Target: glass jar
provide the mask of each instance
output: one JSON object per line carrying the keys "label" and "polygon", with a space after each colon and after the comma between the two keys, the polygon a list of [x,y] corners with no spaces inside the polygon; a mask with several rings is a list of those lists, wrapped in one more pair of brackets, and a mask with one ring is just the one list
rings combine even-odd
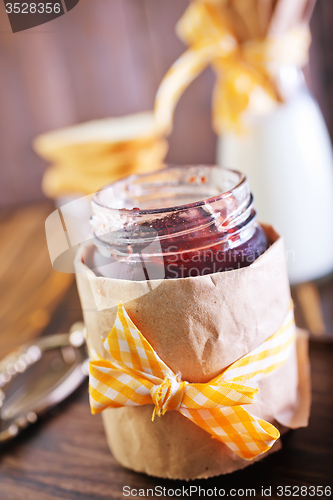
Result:
{"label": "glass jar", "polygon": [[170,167],[152,174],[133,176],[123,179],[106,187],[95,195],[92,201],[93,216],[91,221],[94,231],[93,245],[87,246],[83,251],[83,260],[97,275],[115,279],[140,280],[184,278],[231,270],[248,266],[267,249],[267,238],[262,228],[256,221],[256,214],[253,204],[253,198],[246,177],[241,173],[212,166],[183,166],[181,167]]}

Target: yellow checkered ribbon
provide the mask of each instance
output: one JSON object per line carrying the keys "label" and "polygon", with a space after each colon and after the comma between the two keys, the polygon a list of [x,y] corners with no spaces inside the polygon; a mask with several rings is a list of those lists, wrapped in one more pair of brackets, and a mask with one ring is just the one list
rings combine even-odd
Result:
{"label": "yellow checkered ribbon", "polygon": [[264,376],[280,368],[289,356],[295,340],[295,327],[292,305],[283,323],[277,332],[256,348],[232,364],[219,375],[207,383],[190,383],[181,380],[181,375],[173,372],[160,358],[148,342],[132,322],[121,302],[115,323],[104,345],[112,360],[96,359],[91,361],[89,387],[91,408],[93,414],[99,413],[107,408],[117,408],[125,406],[154,405],[153,420],[155,415],[162,415],[167,411],[176,410],[217,439],[221,441],[239,456],[245,459],[250,460],[267,451],[279,437],[279,432],[273,425],[252,415],[243,406],[254,402],[258,389],[257,382]]}
{"label": "yellow checkered ribbon", "polygon": [[239,43],[228,22],[223,0],[193,0],[177,25],[177,33],[190,48],[183,53],[171,67],[160,84],[155,101],[155,116],[157,124],[167,133],[171,132],[174,110],[180,97],[189,84],[200,74],[207,65],[212,64],[217,77],[213,95],[213,124],[217,135],[229,130],[241,132],[244,127],[242,118],[248,109],[255,113],[266,113],[272,109],[276,103],[281,100],[274,81],[282,66],[292,65],[300,68],[306,65],[311,38],[308,26],[301,25],[280,36],[249,40],[244,43]]}

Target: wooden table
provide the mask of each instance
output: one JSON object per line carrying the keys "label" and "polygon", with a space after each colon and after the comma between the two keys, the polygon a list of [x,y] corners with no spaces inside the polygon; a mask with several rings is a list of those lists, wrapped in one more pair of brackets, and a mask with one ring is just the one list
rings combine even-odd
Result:
{"label": "wooden table", "polygon": [[[50,414],[1,449],[0,454],[0,500],[53,500],[57,499],[80,500],[91,500],[125,498],[135,498],[135,491],[127,497],[123,495],[124,485],[133,490],[152,488],[158,487],[165,488],[165,497],[169,497],[168,490],[194,487],[207,489],[225,489],[225,495],[234,496],[233,488],[238,490],[238,498],[247,494],[245,490],[256,489],[256,498],[262,498],[261,488],[272,488],[270,498],[284,498],[288,495],[277,496],[279,486],[332,486],[333,472],[333,343],[311,341],[310,350],[312,368],[313,400],[310,422],[308,428],[290,432],[282,438],[283,449],[242,471],[204,481],[184,482],[157,479],[123,469],[110,454],[105,440],[101,417],[90,415],[86,382],[69,398]],[[47,325],[40,326],[44,322],[36,320],[36,331],[22,327],[32,311],[25,311],[20,304],[24,298],[23,285],[27,299],[30,294],[40,298],[40,289],[52,274],[51,265],[43,265],[46,249],[43,237],[44,220],[51,206],[39,205],[18,211],[3,214],[0,226],[0,235],[7,229],[6,236],[10,237],[9,225],[17,227],[20,217],[25,227],[32,219],[31,230],[39,244],[39,258],[43,279],[36,280],[31,273],[29,286],[25,279],[20,280],[17,268],[29,266],[29,259],[36,259],[36,247],[32,254],[28,249],[32,240],[26,236],[21,248],[21,239],[16,236],[16,257],[4,250],[9,241],[0,244],[0,257],[6,255],[8,265],[1,259],[0,272],[1,302],[9,295],[13,301],[7,311],[10,319],[1,318],[0,347],[3,353],[42,329],[47,334],[67,330],[73,322],[81,318],[81,310],[75,284],[66,276],[59,280],[53,297],[47,299],[40,310],[47,312],[36,314],[34,319],[51,317]],[[318,293],[320,297],[320,311],[317,304],[312,320],[316,330],[323,320],[328,333],[333,334],[333,281],[327,281],[317,286],[317,292],[295,289],[294,293],[298,321],[303,327],[311,316],[303,311],[298,296],[306,295],[305,304]],[[24,249],[27,253],[22,264],[19,257]],[[16,281],[12,282],[9,278],[15,268]],[[23,328],[25,334],[19,333],[18,324]],[[199,498],[198,492],[192,494],[192,498]],[[12,290],[18,290],[16,300]]]}

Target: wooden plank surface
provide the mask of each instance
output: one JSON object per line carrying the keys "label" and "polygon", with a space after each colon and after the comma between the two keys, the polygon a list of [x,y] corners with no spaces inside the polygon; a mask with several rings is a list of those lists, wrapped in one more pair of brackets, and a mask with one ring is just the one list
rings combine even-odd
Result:
{"label": "wooden plank surface", "polygon": [[2,357],[13,349],[39,335],[50,322],[52,315],[73,282],[73,275],[57,273],[52,268],[47,248],[44,226],[46,217],[54,210],[51,204],[45,203],[6,212],[2,214],[0,226],[0,320],[1,329],[0,338],[0,352]]}
{"label": "wooden plank surface", "polygon": [[[129,471],[121,467],[110,454],[105,439],[101,416],[91,416],[88,403],[87,382],[60,407],[58,411],[38,423],[3,449],[0,455],[0,490],[5,500],[53,500],[57,499],[86,500],[118,499],[123,497],[123,487],[129,485],[132,489],[162,487],[169,489],[187,487],[194,485],[207,489],[216,487],[223,488],[227,491],[232,488],[257,489],[257,498],[261,498],[261,487],[267,488],[272,487],[272,498],[277,499],[277,486],[332,486],[333,450],[332,420],[333,408],[332,394],[333,390],[333,345],[311,344],[311,355],[313,390],[313,403],[309,428],[289,432],[283,439],[283,449],[260,462],[242,471],[204,481],[184,482],[157,479]],[[78,298],[74,287],[70,292],[61,312],[67,328],[69,316],[76,319],[80,309]],[[199,498],[197,494],[192,498]]]}
{"label": "wooden plank surface", "polygon": [[[272,487],[271,499],[279,499],[277,486],[332,486],[333,454],[333,344],[312,341],[310,347],[312,371],[312,396],[313,400],[310,423],[307,428],[289,432],[282,439],[283,449],[242,471],[204,481],[184,482],[157,479],[126,470],[117,463],[108,450],[100,415],[94,416],[90,414],[86,382],[69,398],[50,414],[0,449],[0,500],[95,500],[123,498],[123,487],[128,486],[133,489],[162,487],[168,489],[187,488],[191,485],[207,489],[223,488],[228,492],[233,488],[256,489],[256,498],[262,498],[260,489]],[[48,295],[52,286],[48,281],[52,268],[47,262],[44,235],[44,219],[52,208],[48,205],[39,205],[0,215],[0,263],[1,303],[6,305],[6,313],[0,310],[0,357],[11,347],[38,334],[41,328],[21,330],[22,320],[32,308],[42,289]],[[44,330],[44,334],[68,331],[72,323],[81,319],[81,309],[75,283],[68,288],[69,280],[59,273],[58,278],[62,284],[51,301],[46,300],[46,308],[50,321]],[[328,336],[333,334],[333,280],[329,280],[317,286]],[[294,289],[296,309],[301,326],[306,326],[306,317]],[[15,320],[7,317],[19,310]],[[11,247],[8,242],[9,236],[13,238]],[[199,498],[198,494],[193,494],[191,498]],[[13,233],[19,226],[22,231]],[[25,251],[27,256],[20,260]]]}

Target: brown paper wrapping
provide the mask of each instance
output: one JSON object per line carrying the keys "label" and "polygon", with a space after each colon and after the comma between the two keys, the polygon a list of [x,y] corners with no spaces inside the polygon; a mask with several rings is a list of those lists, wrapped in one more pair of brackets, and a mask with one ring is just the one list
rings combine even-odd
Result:
{"label": "brown paper wrapping", "polygon": [[221,7],[233,31],[240,43],[268,36],[278,36],[298,25],[308,23],[310,19],[316,0],[225,0],[221,3]]}
{"label": "brown paper wrapping", "polygon": [[[265,229],[272,244],[266,252],[247,268],[203,276],[170,280],[155,280],[148,282],[135,282],[98,277],[81,262],[80,253],[76,258],[77,280],[89,342],[95,352],[104,358],[108,356],[102,345],[114,323],[118,302],[122,301],[130,317],[164,362],[176,373],[180,372],[183,380],[191,382],[208,382],[230,364],[259,345],[274,333],[282,324],[290,303],[290,292],[286,269],[283,240],[268,225]],[[240,458],[220,442],[176,411],[167,412],[163,417],[151,421],[153,405],[139,407],[127,407],[103,411],[103,419],[109,445],[116,459],[126,467],[155,476],[179,479],[205,478],[234,471],[247,466],[250,462]],[[294,350],[283,367],[260,381],[258,398],[255,404],[245,407],[251,413],[280,427],[293,428],[307,425],[310,403],[310,389],[307,347],[307,336],[300,331]],[[277,441],[272,450],[280,448]]]}

